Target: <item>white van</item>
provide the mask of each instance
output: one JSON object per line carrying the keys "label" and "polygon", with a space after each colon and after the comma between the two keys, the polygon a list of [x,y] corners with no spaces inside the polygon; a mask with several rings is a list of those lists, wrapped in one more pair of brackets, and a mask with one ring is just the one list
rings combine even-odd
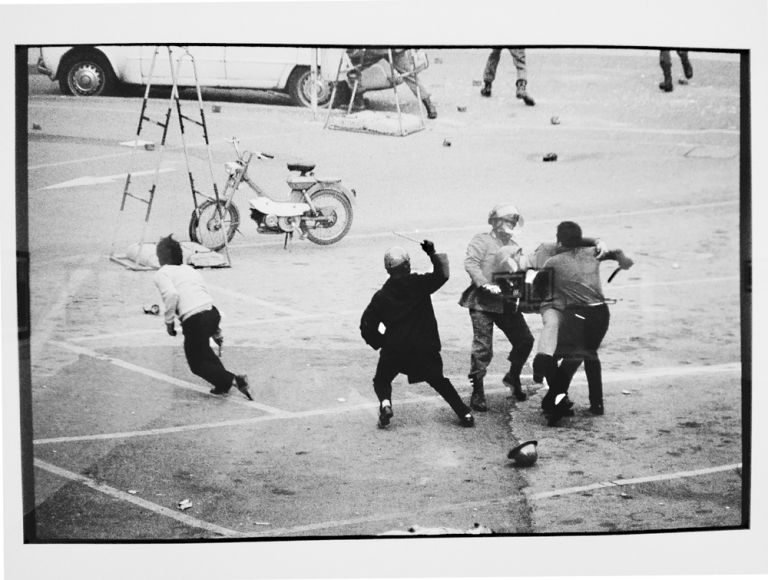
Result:
{"label": "white van", "polygon": [[[343,72],[349,65],[343,48],[280,47],[196,45],[172,47],[173,60],[169,58],[168,50],[161,44],[151,76],[152,86],[172,86],[171,63],[187,51],[193,56],[200,87],[261,89],[287,93],[296,105],[311,106],[311,66],[313,59],[317,59],[319,81],[316,86],[317,102],[321,106],[329,102],[341,59]],[[80,45],[76,46],[41,46],[37,67],[38,71],[57,81],[63,94],[82,96],[106,95],[113,92],[122,84],[145,85],[150,78],[150,70],[157,45]],[[178,86],[195,86],[195,76],[191,59],[184,57],[179,60]],[[343,93],[347,86],[345,82],[340,82],[339,87]]]}

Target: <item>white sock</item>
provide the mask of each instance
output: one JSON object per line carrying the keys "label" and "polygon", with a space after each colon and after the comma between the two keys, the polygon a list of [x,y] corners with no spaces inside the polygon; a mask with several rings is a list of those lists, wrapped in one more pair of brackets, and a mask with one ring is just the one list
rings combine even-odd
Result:
{"label": "white sock", "polygon": [[386,399],[382,401],[381,405],[382,407],[389,406],[391,407],[391,403],[390,400]]}

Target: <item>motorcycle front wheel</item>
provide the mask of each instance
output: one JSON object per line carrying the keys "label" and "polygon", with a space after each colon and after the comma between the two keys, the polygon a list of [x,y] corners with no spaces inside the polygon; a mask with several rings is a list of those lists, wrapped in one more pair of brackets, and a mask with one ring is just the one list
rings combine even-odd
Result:
{"label": "motorcycle front wheel", "polygon": [[315,225],[311,225],[314,216],[309,212],[302,217],[302,229],[308,239],[314,243],[321,245],[328,245],[340,241],[348,232],[352,226],[353,213],[351,204],[347,198],[339,192],[332,189],[320,189],[309,196],[322,219],[317,221]]}
{"label": "motorcycle front wheel", "polygon": [[207,200],[192,212],[189,227],[189,234],[192,241],[200,244],[214,251],[224,248],[225,244],[232,240],[239,226],[240,220],[239,211],[235,205],[231,203],[227,205],[224,200]]}

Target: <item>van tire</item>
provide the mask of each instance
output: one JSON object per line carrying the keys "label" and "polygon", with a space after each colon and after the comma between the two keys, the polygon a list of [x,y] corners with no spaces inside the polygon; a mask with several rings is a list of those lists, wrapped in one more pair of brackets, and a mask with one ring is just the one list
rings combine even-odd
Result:
{"label": "van tire", "polygon": [[[311,71],[310,67],[304,66],[297,66],[292,71],[287,83],[287,91],[295,105],[306,107],[311,107]],[[322,106],[326,105],[330,99],[332,91],[332,83],[328,82],[324,86],[322,91],[318,94],[317,105]]]}
{"label": "van tire", "polygon": [[107,59],[100,52],[93,50],[71,52],[65,58],[58,74],[58,79],[61,92],[66,95],[85,96],[98,96],[112,94],[116,90],[118,83],[113,70]]}

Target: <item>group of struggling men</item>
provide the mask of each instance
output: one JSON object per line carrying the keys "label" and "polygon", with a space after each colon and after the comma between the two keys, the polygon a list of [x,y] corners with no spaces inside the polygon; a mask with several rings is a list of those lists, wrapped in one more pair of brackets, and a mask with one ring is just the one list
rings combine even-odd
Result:
{"label": "group of struggling men", "polygon": [[618,261],[620,269],[628,269],[633,263],[621,250],[610,250],[599,240],[584,238],[578,224],[567,220],[557,226],[556,243],[541,244],[532,254],[525,254],[515,238],[524,222],[515,205],[503,204],[492,209],[488,218],[492,231],[474,236],[468,246],[464,264],[472,283],[461,295],[459,304],[469,309],[473,332],[469,378],[473,384],[469,407],[464,403],[449,379],[444,376],[439,333],[430,296],[450,278],[447,255],[436,252],[433,242],[424,239],[421,246],[433,264],[433,272],[424,274],[412,273],[409,254],[399,246],[386,250],[383,263],[390,277],[373,296],[361,318],[360,327],[362,338],[373,348],[381,351],[373,382],[374,390],[379,400],[379,427],[386,427],[392,419],[392,380],[400,373],[407,375],[409,383],[426,382],[440,394],[458,416],[461,426],[472,427],[475,421],[472,411],[484,412],[488,410],[484,388],[484,379],[493,354],[492,340],[494,325],[503,332],[513,346],[508,357],[510,367],[503,380],[518,402],[528,399],[521,383],[521,372],[535,342],[522,312],[505,298],[493,275],[498,273],[547,270],[553,277],[553,294],[540,308],[543,328],[533,366],[534,382],[546,381],[549,388],[541,403],[549,426],[556,426],[563,416],[573,415],[573,404],[567,395],[572,377],[583,361],[587,375],[591,413],[598,415],[604,414],[601,366],[597,351],[608,329],[609,311],[600,284],[600,261],[610,259]]}
{"label": "group of struggling men", "polygon": [[[448,402],[464,427],[475,426],[472,411],[487,412],[483,380],[493,355],[492,341],[494,325],[501,329],[512,345],[509,370],[502,380],[519,402],[528,399],[519,377],[535,342],[522,312],[505,298],[494,274],[525,271],[550,271],[553,277],[553,295],[539,307],[544,323],[533,365],[534,383],[546,381],[549,388],[541,403],[550,426],[557,425],[562,417],[574,414],[567,393],[573,376],[583,361],[589,389],[590,412],[604,414],[601,367],[597,352],[609,325],[609,311],[600,284],[600,260],[615,259],[624,270],[633,264],[620,250],[609,250],[601,241],[584,237],[578,224],[566,220],[557,226],[556,243],[541,244],[532,254],[525,254],[515,238],[525,221],[513,204],[496,205],[487,218],[492,231],[475,235],[468,245],[464,265],[472,283],[462,294],[458,304],[469,309],[473,332],[469,378],[473,384],[469,407],[464,403],[449,379],[444,376],[439,332],[430,296],[450,278],[447,255],[436,252],[433,242],[425,239],[420,245],[433,263],[432,273],[412,273],[409,254],[397,246],[386,250],[383,263],[390,276],[365,309],[359,326],[364,341],[381,352],[372,385],[379,401],[379,427],[386,427],[392,419],[392,380],[399,374],[406,374],[410,383],[427,382]],[[184,351],[191,371],[212,384],[211,394],[226,395],[233,386],[252,400],[246,375],[229,372],[210,346],[211,339],[221,347],[220,315],[200,273],[184,262],[181,245],[169,235],[157,243],[158,270],[153,278],[164,302],[164,319],[167,333],[175,337],[177,317],[184,333]]]}

